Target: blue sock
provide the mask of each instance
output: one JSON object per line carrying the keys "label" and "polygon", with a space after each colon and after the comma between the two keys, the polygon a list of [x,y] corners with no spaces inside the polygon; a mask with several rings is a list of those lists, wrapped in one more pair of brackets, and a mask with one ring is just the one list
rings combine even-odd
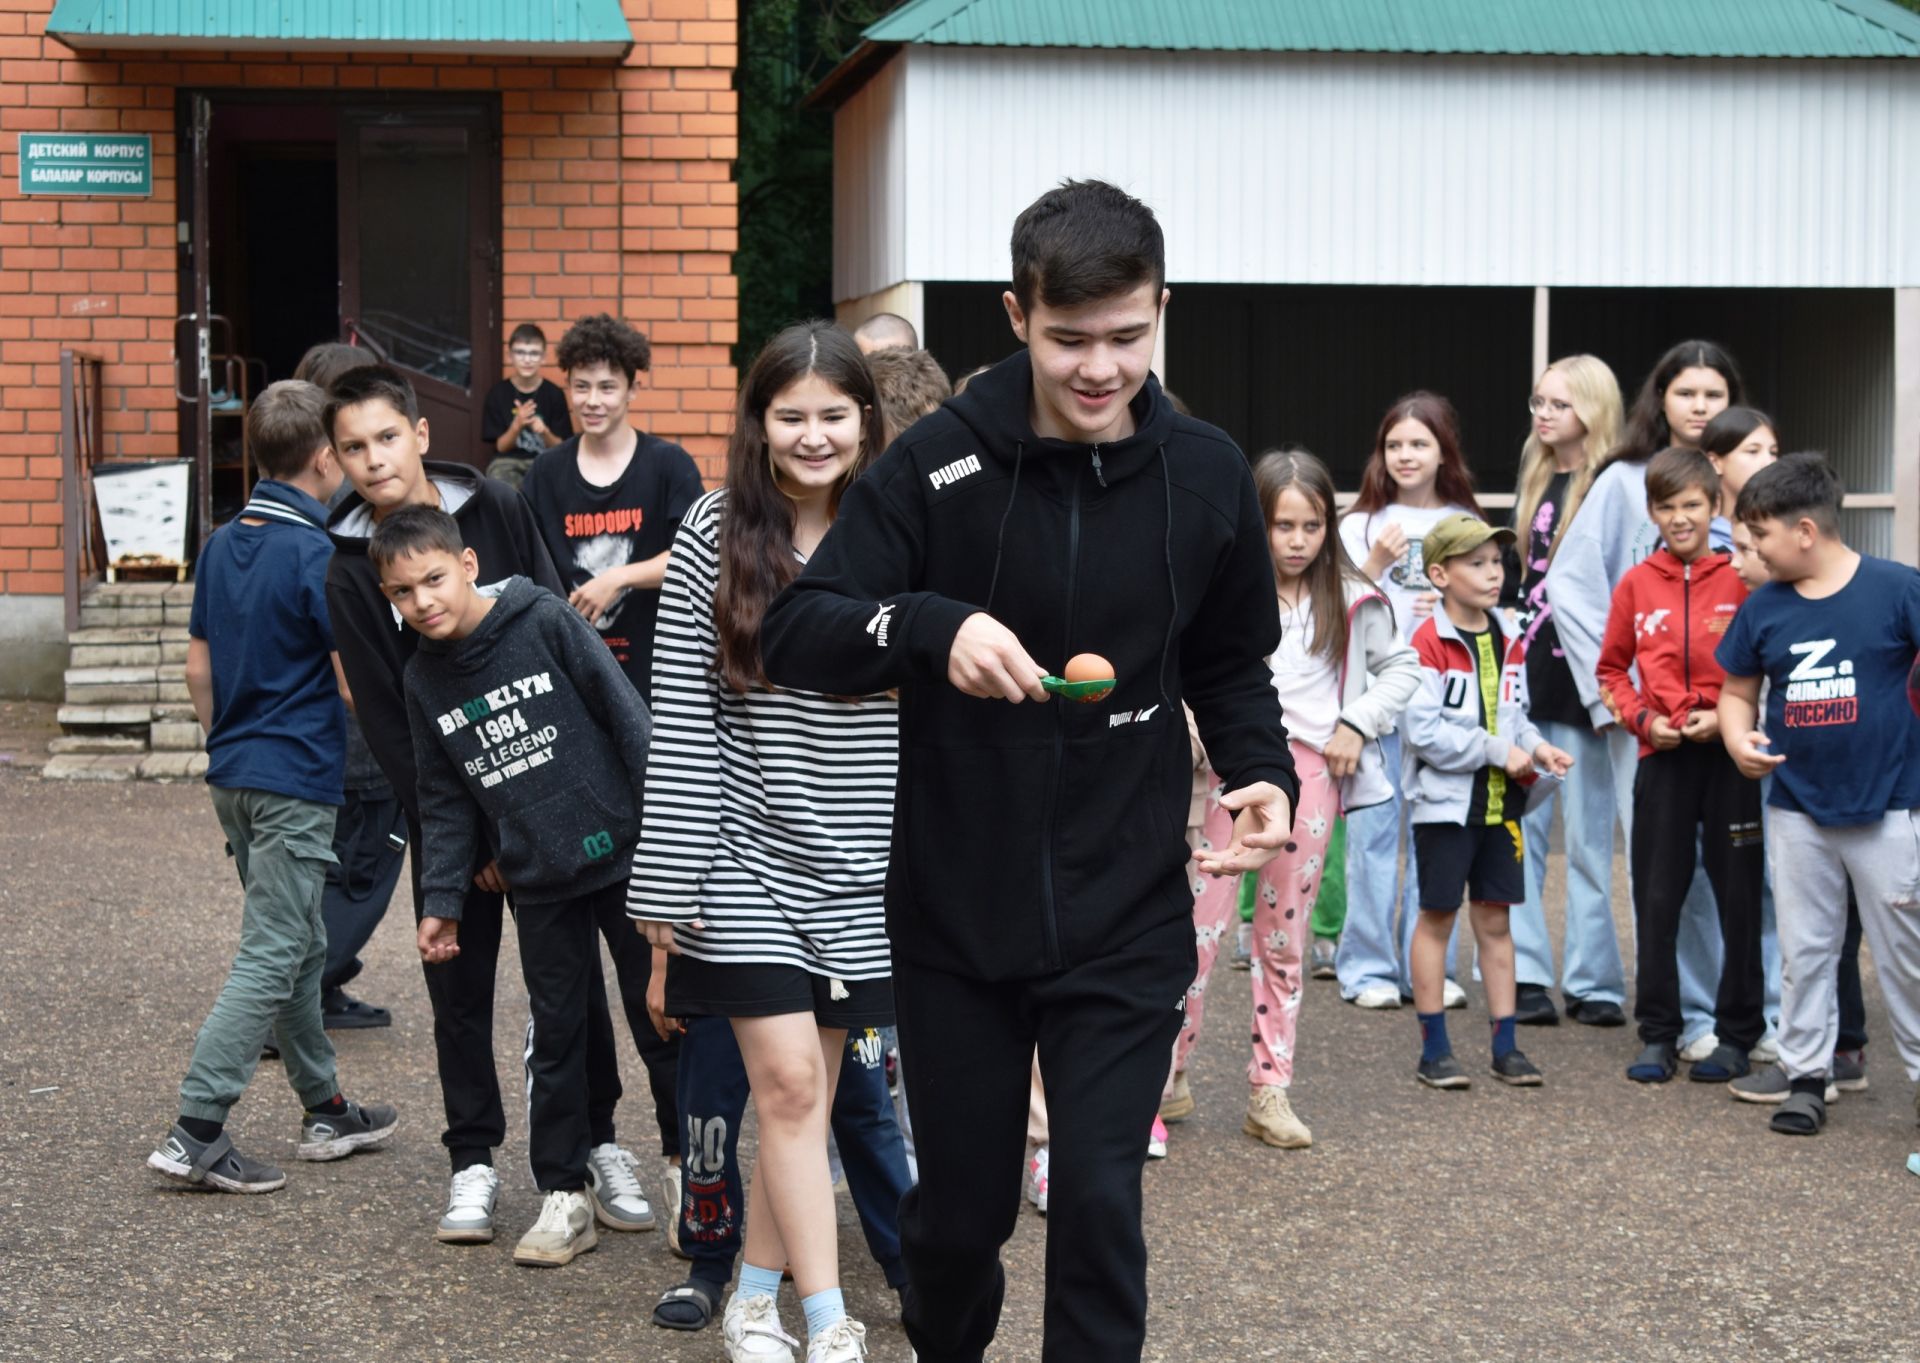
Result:
{"label": "blue sock", "polygon": [[1492,1055],[1496,1060],[1516,1050],[1515,1027],[1515,1016],[1509,1015],[1503,1018],[1497,1018],[1492,1021]]}
{"label": "blue sock", "polygon": [[1422,1062],[1436,1061],[1452,1052],[1447,1032],[1445,1013],[1441,1012],[1416,1014],[1421,1028],[1422,1040]]}
{"label": "blue sock", "polygon": [[777,1297],[782,1279],[782,1270],[761,1268],[743,1261],[739,1275],[739,1283],[736,1295],[749,1299],[756,1297]]}
{"label": "blue sock", "polygon": [[822,1290],[803,1298],[801,1304],[806,1317],[809,1338],[817,1337],[846,1317],[842,1290],[836,1287]]}

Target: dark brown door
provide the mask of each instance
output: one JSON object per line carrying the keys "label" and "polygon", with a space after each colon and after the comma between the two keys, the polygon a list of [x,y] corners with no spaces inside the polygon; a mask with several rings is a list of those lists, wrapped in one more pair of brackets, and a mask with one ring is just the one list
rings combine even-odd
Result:
{"label": "dark brown door", "polygon": [[429,425],[430,457],[483,464],[479,432],[480,405],[486,391],[500,376],[500,338],[495,307],[496,223],[494,138],[488,110],[472,106],[391,106],[384,108],[350,108],[342,114],[339,160],[340,183],[341,317],[346,335],[380,354],[412,379]]}

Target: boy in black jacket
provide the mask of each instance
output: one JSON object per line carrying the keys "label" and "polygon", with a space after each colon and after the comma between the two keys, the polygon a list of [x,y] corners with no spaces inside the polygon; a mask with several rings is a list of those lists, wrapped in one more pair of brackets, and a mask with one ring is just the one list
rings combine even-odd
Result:
{"label": "boy in black jacket", "polygon": [[405,672],[423,820],[421,881],[425,904],[417,941],[423,960],[436,964],[456,958],[469,874],[485,834],[501,877],[515,887],[515,918],[532,1023],[529,1039],[529,1151],[536,1184],[546,1197],[540,1217],[516,1247],[515,1262],[556,1267],[595,1247],[594,1211],[586,1191],[590,1136],[586,1092],[588,977],[598,957],[596,930],[605,922],[632,936],[625,923],[625,881],[639,829],[637,794],[644,783],[649,713],[591,627],[555,595],[516,575],[491,599],[474,590],[480,567],[451,516],[437,508],[408,505],[381,520],[367,551],[392,605],[423,638]]}
{"label": "boy in black jacket", "polygon": [[[480,566],[481,592],[496,595],[510,576],[523,575],[552,591],[565,592],[527,507],[517,492],[460,464],[425,461],[429,432],[409,382],[393,368],[375,365],[353,369],[336,380],[324,417],[336,456],[355,491],[328,518],[334,553],[327,571],[327,600],[341,661],[364,737],[406,810],[411,844],[420,847],[421,808],[402,674],[418,641],[383,594],[366,549],[376,524],[404,505],[438,506],[453,516]],[[509,888],[489,850],[477,851],[460,916],[463,927],[459,956],[424,967],[431,1005],[452,1175],[448,1207],[435,1237],[449,1243],[488,1243],[499,1185],[491,1153],[506,1137],[493,1048],[493,1003],[504,894]],[[613,1114],[622,1090],[598,958],[589,980],[588,1100],[595,1140],[591,1169],[602,1223],[614,1229],[651,1230],[654,1215],[632,1174],[629,1157],[614,1142]],[[420,858],[411,864],[416,918],[423,913]],[[620,953],[637,935],[627,928],[614,946],[616,965],[628,972]],[[677,1140],[677,1115],[663,1121],[662,1141]],[[633,1001],[644,1014],[644,989]]]}
{"label": "boy in black jacket", "polygon": [[[996,1328],[1005,1282],[997,1253],[1017,1222],[1032,1052],[1038,1045],[1053,1139],[1044,1358],[1052,1363],[1125,1363],[1143,1350],[1146,1300],[1140,1181],[1146,1141],[1196,960],[1183,836],[1190,770],[1184,699],[1237,813],[1231,846],[1194,854],[1205,873],[1236,874],[1270,860],[1288,834],[1297,786],[1265,658],[1279,643],[1265,526],[1244,457],[1221,431],[1176,414],[1148,369],[1165,294],[1162,233],[1147,207],[1105,183],[1069,182],[1030,205],[1013,228],[1013,288],[1004,299],[1015,333],[1027,346],[907,432],[847,491],[832,532],[766,616],[761,650],[773,684],[840,695],[900,688],[902,753],[887,896],[904,1071],[915,1122],[921,1183],[903,1202],[907,1332],[923,1363],[979,1361]],[[1084,650],[1113,661],[1118,686],[1097,704],[1043,703],[1050,697],[1029,646],[1058,668]]]}

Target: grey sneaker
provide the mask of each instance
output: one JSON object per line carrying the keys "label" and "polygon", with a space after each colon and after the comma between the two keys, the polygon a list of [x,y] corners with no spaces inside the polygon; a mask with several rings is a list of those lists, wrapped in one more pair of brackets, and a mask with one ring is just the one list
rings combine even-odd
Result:
{"label": "grey sneaker", "polygon": [[245,1157],[235,1148],[229,1135],[224,1131],[211,1142],[201,1143],[175,1123],[163,1144],[148,1156],[147,1165],[173,1179],[188,1184],[242,1194],[260,1194],[274,1191],[285,1185],[286,1177],[278,1167]]}
{"label": "grey sneaker", "polygon": [[599,1224],[616,1231],[649,1231],[655,1228],[656,1217],[634,1172],[637,1162],[631,1154],[614,1143],[605,1143],[590,1150],[587,1162],[588,1195]]}
{"label": "grey sneaker", "polygon": [[579,1255],[596,1247],[597,1241],[593,1211],[585,1191],[556,1191],[547,1194],[536,1223],[523,1234],[513,1253],[514,1263],[531,1266],[552,1267],[564,1266]]}
{"label": "grey sneaker", "polygon": [[393,1134],[398,1124],[397,1110],[392,1105],[378,1104],[363,1106],[348,1100],[345,1113],[338,1115],[308,1112],[303,1118],[296,1157],[310,1161],[329,1161],[343,1158],[359,1150],[376,1147]]}
{"label": "grey sneaker", "polygon": [[1843,1092],[1864,1092],[1869,1086],[1863,1050],[1835,1050],[1830,1073],[1834,1087]]}
{"label": "grey sneaker", "polygon": [[1334,940],[1325,938],[1315,938],[1311,944],[1309,963],[1310,977],[1316,979],[1337,979],[1336,962],[1336,953],[1337,945]]}
{"label": "grey sneaker", "polygon": [[473,1165],[452,1174],[447,1210],[438,1223],[434,1238],[443,1243],[490,1243],[494,1238],[493,1215],[497,1203],[499,1180],[494,1168],[487,1165]]}
{"label": "grey sneaker", "polygon": [[1491,1059],[1491,1072],[1496,1079],[1511,1086],[1540,1086],[1543,1082],[1542,1072],[1520,1051],[1516,1049]]}
{"label": "grey sneaker", "polygon": [[[1790,1092],[1790,1081],[1781,1066],[1772,1065],[1731,1081],[1728,1086],[1731,1096],[1740,1101],[1762,1104],[1778,1104],[1783,1102]],[[1830,1079],[1825,1092],[1825,1101],[1830,1104],[1839,1100],[1839,1090]]]}

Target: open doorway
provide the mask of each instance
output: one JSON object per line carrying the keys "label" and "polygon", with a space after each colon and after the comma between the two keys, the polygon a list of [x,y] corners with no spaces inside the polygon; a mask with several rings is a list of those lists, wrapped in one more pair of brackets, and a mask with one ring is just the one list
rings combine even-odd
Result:
{"label": "open doorway", "polygon": [[195,327],[208,358],[204,413],[189,364],[183,363],[181,425],[203,489],[196,501],[206,526],[218,525],[239,510],[256,476],[244,440],[245,404],[268,383],[290,377],[305,349],[319,341],[351,339],[408,373],[429,421],[434,456],[476,462],[481,401],[499,348],[499,175],[495,110],[490,102],[404,97],[283,98],[264,94],[215,92],[182,99],[183,128],[190,129],[197,108],[205,135],[183,138],[181,200],[190,229],[183,234],[181,344]]}

